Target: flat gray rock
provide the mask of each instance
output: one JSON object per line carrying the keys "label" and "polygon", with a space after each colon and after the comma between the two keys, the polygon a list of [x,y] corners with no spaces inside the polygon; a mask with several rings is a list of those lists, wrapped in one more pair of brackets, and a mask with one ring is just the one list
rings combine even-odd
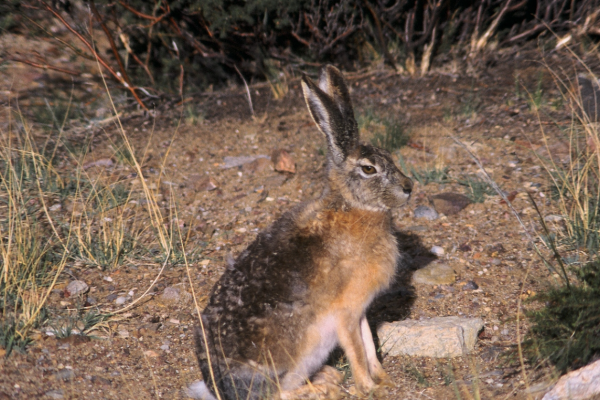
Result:
{"label": "flat gray rock", "polygon": [[455,283],[455,274],[453,268],[445,264],[431,263],[425,267],[414,272],[412,278],[412,282],[415,284],[427,284],[431,285],[450,284]]}
{"label": "flat gray rock", "polygon": [[463,356],[469,354],[474,348],[478,333],[483,327],[483,321],[479,318],[463,318],[455,316],[449,317],[438,317],[425,320],[408,320],[385,323],[378,329],[378,335],[383,353],[393,356],[405,355],[425,357],[444,358]]}
{"label": "flat gray rock", "polygon": [[414,214],[414,218],[424,218],[428,220],[436,220],[439,216],[438,212],[432,208],[427,206],[420,206],[416,207],[413,213]]}
{"label": "flat gray rock", "polygon": [[561,377],[554,387],[548,392],[544,396],[542,400],[585,400],[593,398],[597,398],[596,396],[600,395],[600,360],[597,361],[577,370],[571,372]]}

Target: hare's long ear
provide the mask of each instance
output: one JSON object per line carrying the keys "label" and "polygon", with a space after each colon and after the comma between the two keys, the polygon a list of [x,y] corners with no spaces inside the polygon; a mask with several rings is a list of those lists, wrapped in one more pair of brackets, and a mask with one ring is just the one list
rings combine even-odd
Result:
{"label": "hare's long ear", "polygon": [[326,136],[329,150],[329,156],[336,165],[344,161],[348,154],[358,143],[358,131],[348,90],[340,71],[334,67],[327,65],[321,73],[318,85],[305,75],[301,78],[304,95],[310,114],[322,133]]}

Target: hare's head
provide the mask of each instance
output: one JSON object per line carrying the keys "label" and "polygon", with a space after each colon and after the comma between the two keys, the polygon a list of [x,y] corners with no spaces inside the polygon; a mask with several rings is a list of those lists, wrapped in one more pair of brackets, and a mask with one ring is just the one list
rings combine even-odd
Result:
{"label": "hare's head", "polygon": [[305,75],[302,80],[303,91],[311,116],[327,140],[328,149],[327,160],[328,164],[327,175],[331,191],[339,193],[352,207],[373,210],[384,211],[403,205],[408,201],[413,186],[412,181],[398,169],[388,151],[360,142],[358,128],[354,115],[348,89],[340,71],[329,64],[322,70],[318,85]]}

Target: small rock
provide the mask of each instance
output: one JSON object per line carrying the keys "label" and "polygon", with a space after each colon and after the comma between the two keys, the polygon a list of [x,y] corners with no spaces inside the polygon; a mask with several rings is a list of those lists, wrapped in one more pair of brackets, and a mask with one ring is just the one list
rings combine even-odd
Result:
{"label": "small rock", "polygon": [[265,155],[259,155],[257,156],[241,156],[237,157],[227,156],[223,159],[224,163],[219,167],[222,169],[227,169],[241,166],[245,164],[250,163],[259,158],[264,158],[269,159],[269,157]]}
{"label": "small rock", "polygon": [[46,392],[45,395],[46,396],[51,399],[63,399],[64,397],[64,392],[62,389],[59,389],[55,390],[51,390]]}
{"label": "small rock", "polygon": [[393,356],[404,355],[443,358],[454,357],[466,355],[474,349],[478,333],[483,327],[483,321],[478,318],[464,318],[454,316],[450,317],[438,317],[420,321],[408,320],[385,323],[377,330],[383,353]]}
{"label": "small rock", "polygon": [[190,174],[189,179],[190,183],[194,190],[199,192],[202,191],[211,191],[217,189],[219,185],[217,181],[213,178],[208,175],[194,174]]}
{"label": "small rock", "polygon": [[89,290],[89,286],[83,281],[79,280],[75,280],[73,281],[72,281],[67,285],[66,290],[69,294],[71,296],[76,296],[76,295],[85,293]]}
{"label": "small rock", "polygon": [[155,351],[149,350],[145,351],[144,350],[144,354],[148,357],[150,357],[153,358],[158,357],[158,355]]}
{"label": "small rock", "polygon": [[125,304],[128,300],[129,298],[126,296],[120,296],[116,298],[115,303],[117,305],[121,305]]}
{"label": "small rock", "polygon": [[430,197],[430,201],[437,212],[442,213],[446,215],[451,215],[456,214],[462,210],[470,204],[471,204],[471,200],[467,197],[461,194],[455,193],[442,193]]}
{"label": "small rock", "polygon": [[463,243],[457,248],[462,252],[468,252],[472,251],[472,249],[467,243]]}
{"label": "small rock", "polygon": [[439,264],[433,263],[425,267],[414,272],[412,278],[412,282],[416,284],[427,284],[434,285],[451,284],[455,282],[455,275],[453,269],[449,266],[445,264]]}
{"label": "small rock", "polygon": [[75,374],[73,370],[68,368],[64,368],[56,372],[54,375],[55,378],[61,380],[70,380],[74,378]]}
{"label": "small rock", "polygon": [[507,336],[509,335],[509,331],[508,329],[504,329],[500,332],[502,336]]}
{"label": "small rock", "polygon": [[109,302],[116,300],[118,296],[116,293],[113,293],[106,296],[106,301],[110,301]]}
{"label": "small rock", "polygon": [[89,162],[83,165],[83,170],[88,169],[92,167],[106,167],[104,168],[110,167],[114,165],[114,161],[112,159],[108,158],[102,158],[104,159],[99,159],[95,161]]}
{"label": "small rock", "polygon": [[501,264],[501,260],[498,258],[492,258],[491,260],[491,264],[496,266]]}
{"label": "small rock", "polygon": [[169,351],[170,347],[168,344],[162,344],[164,345],[160,346],[160,349],[164,351]]}
{"label": "small rock", "polygon": [[[489,286],[493,284],[494,282],[494,280],[492,279],[480,277],[475,277],[473,280],[473,281],[476,285],[477,286],[481,287],[482,286]],[[474,289],[472,290],[476,290],[478,289]]]}
{"label": "small rock", "polygon": [[97,304],[97,299],[95,297],[89,296],[88,296],[86,300],[86,306],[92,306]]}
{"label": "small rock", "polygon": [[242,168],[242,172],[250,174],[262,174],[271,170],[271,162],[266,158],[258,158],[250,163],[244,164]]}
{"label": "small rock", "polygon": [[416,207],[413,213],[414,214],[414,218],[424,218],[428,220],[436,220],[439,216],[438,212],[432,208],[427,206],[420,206]]}
{"label": "small rock", "polygon": [[423,232],[428,230],[429,229],[425,226],[417,225],[413,226],[411,226],[406,229],[412,231],[417,232]]}
{"label": "small rock", "polygon": [[109,276],[105,276],[104,275],[103,280],[108,282],[112,282],[114,280]]}
{"label": "small rock", "polygon": [[121,330],[118,332],[118,336],[121,338],[128,338],[130,335],[128,331],[126,330]]}
{"label": "small rock", "polygon": [[439,257],[443,256],[445,253],[444,249],[440,246],[433,246],[430,251],[434,254]]}
{"label": "small rock", "polygon": [[[173,304],[181,302],[187,303],[191,298],[191,294],[178,287],[174,286],[170,286],[165,288],[162,295],[161,294],[161,299],[164,303]],[[205,264],[200,263],[204,266]],[[209,261],[208,259],[204,261]]]}
{"label": "small rock", "polygon": [[273,163],[275,171],[284,172],[295,173],[296,171],[295,163],[293,158],[288,151],[281,149],[277,149],[272,152],[271,159]]}
{"label": "small rock", "polygon": [[594,398],[600,394],[600,359],[591,364],[562,376],[552,390],[545,394],[542,400],[582,400]]}
{"label": "small rock", "polygon": [[563,217],[560,215],[548,215],[544,217],[544,221],[547,222],[559,222],[563,220]]}
{"label": "small rock", "polygon": [[53,205],[48,209],[51,211],[58,211],[62,209],[62,205],[59,203]]}
{"label": "small rock", "polygon": [[477,290],[480,287],[472,280],[467,282],[463,285],[462,290],[465,291]]}

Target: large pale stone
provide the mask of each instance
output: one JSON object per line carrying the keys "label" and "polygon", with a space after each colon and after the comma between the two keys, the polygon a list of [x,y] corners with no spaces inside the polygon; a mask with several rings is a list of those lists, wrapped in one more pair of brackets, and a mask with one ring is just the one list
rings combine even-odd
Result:
{"label": "large pale stone", "polygon": [[545,394],[542,400],[584,400],[594,398],[598,398],[594,396],[600,396],[600,360],[597,361],[577,370],[571,372],[561,377],[552,390]]}
{"label": "large pale stone", "polygon": [[431,263],[425,267],[414,272],[412,278],[413,284],[428,284],[432,285],[451,284],[455,282],[455,274],[453,269],[449,266],[445,264]]}
{"label": "large pale stone", "polygon": [[477,334],[483,327],[483,321],[479,318],[464,318],[453,316],[449,317],[438,317],[425,320],[408,320],[385,323],[378,329],[378,335],[383,353],[393,356],[404,355],[443,358],[462,356],[467,354],[473,350],[477,339]]}

